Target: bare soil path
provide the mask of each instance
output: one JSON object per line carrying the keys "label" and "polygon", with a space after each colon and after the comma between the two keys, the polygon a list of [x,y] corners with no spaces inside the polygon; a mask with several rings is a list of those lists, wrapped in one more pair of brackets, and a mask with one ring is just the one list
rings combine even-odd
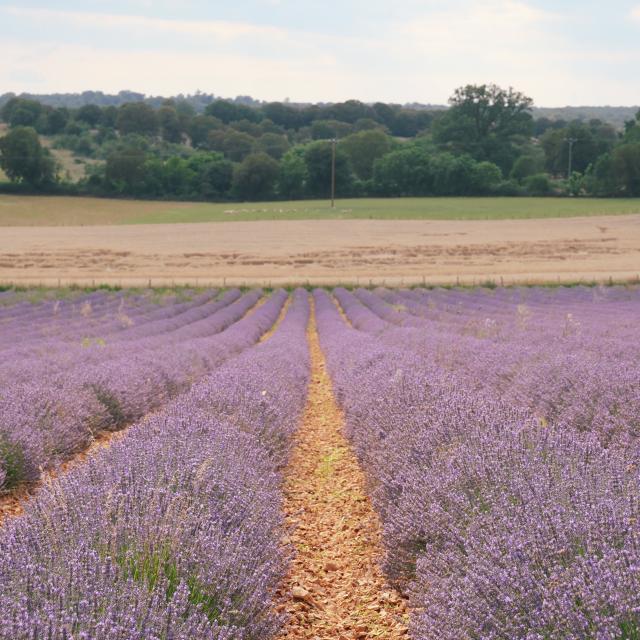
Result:
{"label": "bare soil path", "polygon": [[312,364],[312,375],[307,405],[293,455],[285,475],[285,508],[296,556],[283,593],[287,600],[283,608],[290,614],[290,620],[280,640],[344,640],[378,638],[389,640],[406,637],[406,607],[404,602],[385,582],[377,562],[380,552],[380,523],[365,493],[364,476],[342,432],[344,421],[342,413],[336,403],[319,344],[313,313],[308,332]]}
{"label": "bare soil path", "polygon": [[427,283],[475,283],[489,279],[503,283],[622,279],[636,278],[640,270],[640,215],[506,220],[307,220],[69,227],[0,227],[0,283],[35,284],[104,283],[137,286],[151,284],[249,285],[374,283],[391,285]]}

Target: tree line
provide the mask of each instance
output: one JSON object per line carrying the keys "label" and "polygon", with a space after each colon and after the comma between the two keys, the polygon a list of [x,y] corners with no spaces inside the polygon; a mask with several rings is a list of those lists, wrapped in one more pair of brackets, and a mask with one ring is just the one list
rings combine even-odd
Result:
{"label": "tree line", "polygon": [[[10,180],[25,189],[47,192],[61,191],[108,196],[210,200],[248,200],[322,198],[329,195],[334,141],[337,196],[559,195],[640,196],[640,112],[620,130],[597,119],[582,121],[532,117],[533,100],[520,92],[491,85],[469,85],[455,90],[447,110],[432,111],[382,103],[370,105],[354,100],[336,104],[296,106],[280,102],[251,104],[221,100],[210,101],[201,113],[186,101],[166,100],[155,106],[139,100],[116,105],[85,104],[77,108],[54,107],[26,97],[12,97],[1,107],[0,116],[9,130],[0,140],[0,165]],[[48,147],[71,150],[77,162],[85,164],[86,177],[72,185]]]}

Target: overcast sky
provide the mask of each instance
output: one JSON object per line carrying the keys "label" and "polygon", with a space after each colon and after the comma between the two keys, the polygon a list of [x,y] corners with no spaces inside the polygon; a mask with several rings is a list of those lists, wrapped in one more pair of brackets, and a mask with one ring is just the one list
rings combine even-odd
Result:
{"label": "overcast sky", "polygon": [[204,91],[227,97],[247,95],[266,100],[333,101],[355,98],[366,101],[445,103],[454,88],[462,84],[491,82],[514,87],[533,97],[537,106],[640,104],[640,0],[571,0],[554,2],[550,0],[365,0],[209,0],[92,0],[61,2],[0,2],[0,92],[72,92],[92,89],[110,92],[127,89],[158,95]]}

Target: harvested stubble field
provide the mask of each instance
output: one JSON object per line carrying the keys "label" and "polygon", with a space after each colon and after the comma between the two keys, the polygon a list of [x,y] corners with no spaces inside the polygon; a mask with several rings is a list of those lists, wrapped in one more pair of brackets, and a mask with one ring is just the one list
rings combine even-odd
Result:
{"label": "harvested stubble field", "polygon": [[34,300],[18,290],[0,294],[0,517],[0,639],[187,640],[432,640],[542,638],[635,640],[640,633],[639,454],[640,378],[639,328],[640,286],[580,287],[553,288],[324,290],[264,293],[258,290],[76,292]]}
{"label": "harvested stubble field", "polygon": [[[333,219],[327,208],[303,209],[308,203],[273,203],[253,219],[224,213],[223,205],[181,204],[84,199],[20,198],[0,197],[0,220],[5,224],[0,233],[0,282],[24,284],[106,283],[135,286],[147,284],[256,285],[310,283],[324,284],[353,283],[473,283],[492,279],[498,283],[635,279],[640,271],[640,201],[507,200],[483,199],[356,201],[343,219]],[[305,214],[288,217],[287,206]],[[176,222],[180,220],[216,220],[209,222]],[[527,216],[557,215],[544,220]],[[594,215],[619,212],[626,215]],[[19,222],[32,226],[14,226]]]}

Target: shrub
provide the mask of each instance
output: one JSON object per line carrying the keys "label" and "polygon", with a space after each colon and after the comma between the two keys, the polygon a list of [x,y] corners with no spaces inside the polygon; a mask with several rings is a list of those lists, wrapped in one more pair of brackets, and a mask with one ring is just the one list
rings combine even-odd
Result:
{"label": "shrub", "polygon": [[541,173],[529,177],[524,180],[524,186],[529,194],[535,196],[544,196],[549,195],[552,191],[552,186],[548,176]]}
{"label": "shrub", "polygon": [[13,442],[5,435],[0,432],[0,493],[11,490],[22,482],[25,478],[25,461],[24,454],[21,447],[18,443]]}

